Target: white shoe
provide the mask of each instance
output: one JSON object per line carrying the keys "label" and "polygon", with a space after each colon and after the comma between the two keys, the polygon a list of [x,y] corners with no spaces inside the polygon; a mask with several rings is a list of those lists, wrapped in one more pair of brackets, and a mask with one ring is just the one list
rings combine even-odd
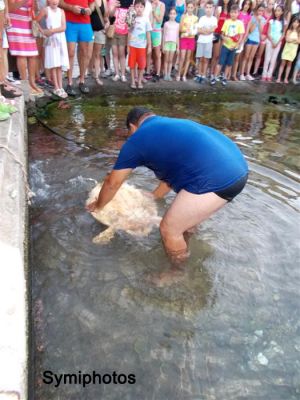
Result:
{"label": "white shoe", "polygon": [[246,77],[244,75],[240,75],[240,79],[239,77],[240,81],[245,81],[246,79]]}
{"label": "white shoe", "polygon": [[111,79],[116,82],[120,80],[120,76],[118,75],[116,75]]}
{"label": "white shoe", "polygon": [[103,71],[103,77],[109,77],[113,74],[112,73],[111,69],[107,69],[104,73]]}
{"label": "white shoe", "polygon": [[253,77],[249,74],[250,75],[246,75],[246,79],[250,81],[252,81],[256,79]]}
{"label": "white shoe", "polygon": [[125,75],[121,76],[121,81],[123,82],[127,82],[127,80],[125,76],[123,76]]}
{"label": "white shoe", "polygon": [[64,99],[68,97],[68,95],[62,87],[60,90],[60,97],[62,97]]}

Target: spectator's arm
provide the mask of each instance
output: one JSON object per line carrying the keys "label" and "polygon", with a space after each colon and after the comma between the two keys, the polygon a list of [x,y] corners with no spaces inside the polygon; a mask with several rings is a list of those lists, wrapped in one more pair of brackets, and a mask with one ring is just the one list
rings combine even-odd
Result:
{"label": "spectator's arm", "polygon": [[12,12],[20,8],[26,4],[27,2],[27,0],[22,0],[18,1],[8,0],[8,9],[11,13]]}
{"label": "spectator's arm", "polygon": [[43,8],[39,13],[36,18],[36,21],[39,22],[45,17],[47,16],[47,9],[45,8]]}

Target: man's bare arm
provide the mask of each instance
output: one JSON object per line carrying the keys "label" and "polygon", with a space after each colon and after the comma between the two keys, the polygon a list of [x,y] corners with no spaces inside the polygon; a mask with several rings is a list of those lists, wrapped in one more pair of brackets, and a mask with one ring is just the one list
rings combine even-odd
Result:
{"label": "man's bare arm", "polygon": [[117,192],[132,170],[130,167],[129,169],[113,170],[105,179],[97,200],[91,203],[86,207],[88,211],[92,212],[98,209],[102,209],[105,205],[111,201]]}
{"label": "man's bare arm", "polygon": [[161,181],[157,188],[151,193],[153,194],[155,199],[163,198],[171,189],[171,187],[166,183],[162,181]]}

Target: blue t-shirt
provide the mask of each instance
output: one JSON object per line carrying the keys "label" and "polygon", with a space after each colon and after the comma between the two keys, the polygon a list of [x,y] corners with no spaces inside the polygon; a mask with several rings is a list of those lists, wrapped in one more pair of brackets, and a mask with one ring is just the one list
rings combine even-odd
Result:
{"label": "blue t-shirt", "polygon": [[235,143],[218,131],[210,127],[188,120],[156,116],[152,116],[145,120],[135,133],[128,139],[121,149],[118,159],[114,167],[115,170],[146,166],[154,172],[158,179],[168,183],[176,193],[183,189],[193,193],[198,194],[218,191],[226,188],[247,174],[248,170],[247,164],[241,152]]}
{"label": "blue t-shirt", "polygon": [[[248,35],[248,39],[257,43],[261,42],[260,41],[260,37],[259,24],[258,20],[256,16],[252,16],[251,23],[256,25],[253,31]],[[264,17],[261,17],[261,20],[262,28],[264,24],[265,26],[266,20]]]}

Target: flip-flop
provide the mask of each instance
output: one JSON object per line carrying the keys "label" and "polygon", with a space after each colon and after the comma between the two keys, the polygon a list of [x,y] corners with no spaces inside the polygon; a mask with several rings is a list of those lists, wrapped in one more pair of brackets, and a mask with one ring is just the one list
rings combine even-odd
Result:
{"label": "flip-flop", "polygon": [[14,90],[10,90],[8,89],[6,84],[5,83],[1,83],[3,84],[0,84],[1,94],[5,97],[9,99],[22,96],[22,93],[18,92],[17,92]]}
{"label": "flip-flop", "polygon": [[7,113],[11,114],[17,112],[17,108],[12,105],[5,103],[0,103],[0,112],[3,113]]}
{"label": "flip-flop", "polygon": [[4,121],[10,118],[10,114],[9,113],[1,112],[0,113],[0,121]]}
{"label": "flip-flop", "polygon": [[88,94],[90,92],[89,88],[84,84],[86,83],[80,82],[79,84],[79,88],[81,92],[81,93],[86,94]]}

